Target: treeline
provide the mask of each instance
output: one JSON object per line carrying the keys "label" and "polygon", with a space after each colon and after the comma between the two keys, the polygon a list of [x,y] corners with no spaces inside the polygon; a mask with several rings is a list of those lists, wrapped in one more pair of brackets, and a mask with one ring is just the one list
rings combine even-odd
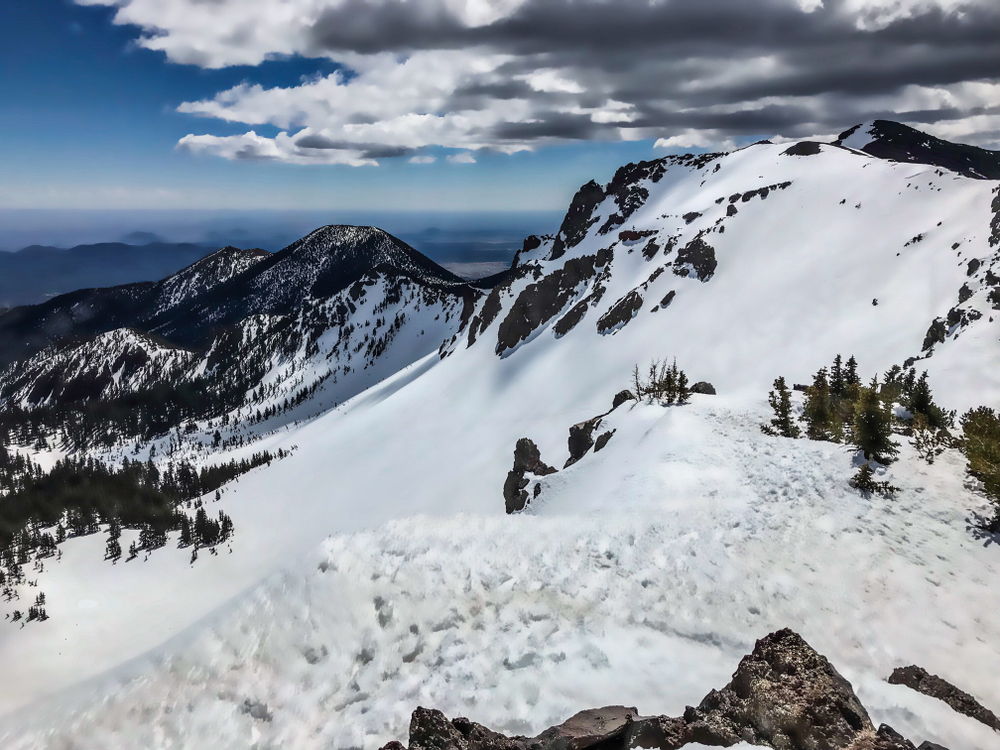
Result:
{"label": "treeline", "polygon": [[[161,471],[154,463],[125,460],[120,468],[110,467],[92,458],[69,458],[58,461],[49,472],[42,472],[31,460],[12,456],[6,449],[0,448],[0,464],[16,467],[0,474],[0,592],[7,600],[16,596],[16,586],[25,582],[24,566],[33,562],[37,565],[58,553],[58,546],[68,538],[96,534],[105,526],[109,529],[105,558],[116,562],[123,555],[119,539],[123,529],[139,530],[139,539],[130,546],[128,559],[166,545],[168,532],[180,531],[179,546],[212,547],[227,541],[235,531],[231,518],[223,512],[210,516],[199,498],[216,490],[226,483],[252,469],[288,455],[282,448],[275,454],[265,451],[244,459],[198,469],[188,462],[171,463]],[[195,510],[193,520],[187,511]]]}
{"label": "treeline", "polygon": [[956,435],[956,412],[943,409],[934,400],[926,371],[918,376],[915,369],[893,366],[880,380],[876,375],[866,386],[858,375],[858,365],[853,355],[845,364],[838,354],[830,368],[822,368],[814,375],[812,385],[795,387],[805,392],[800,416],[793,407],[791,393],[783,377],[776,378],[768,400],[775,416],[760,429],[766,434],[791,438],[800,437],[849,444],[863,453],[865,460],[851,484],[863,492],[891,496],[897,489],[887,482],[877,482],[871,462],[888,466],[898,457],[899,446],[893,435],[909,437],[919,456],[930,464],[947,448],[957,448],[966,455],[969,473],[979,480],[994,509],[992,517],[984,521],[983,528],[994,533],[1000,532],[1000,413],[985,405],[969,410],[957,421],[962,433]]}

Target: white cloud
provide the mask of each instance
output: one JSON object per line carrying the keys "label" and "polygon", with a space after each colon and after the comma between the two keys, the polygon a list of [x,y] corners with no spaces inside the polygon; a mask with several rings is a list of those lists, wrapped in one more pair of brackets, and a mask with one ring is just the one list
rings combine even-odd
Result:
{"label": "white cloud", "polygon": [[[138,45],[163,52],[173,62],[212,68],[257,64],[279,56],[324,57],[338,64],[336,73],[284,87],[265,88],[252,80],[201,100],[181,103],[179,112],[245,125],[248,132],[237,136],[188,135],[178,145],[185,150],[230,158],[365,166],[387,156],[419,157],[412,153],[430,147],[512,153],[550,142],[576,139],[656,137],[659,148],[717,148],[738,136],[779,132],[785,137],[839,130],[870,118],[925,111],[927,128],[982,140],[994,132],[990,115],[962,116],[980,107],[971,88],[983,85],[995,48],[984,41],[984,18],[1000,30],[1000,8],[995,0],[699,0],[131,0],[75,0],[80,4],[116,7],[115,21],[143,29]],[[879,37],[877,32],[898,21],[927,16],[905,34]],[[283,131],[272,139],[251,129],[266,125]],[[948,24],[938,24],[932,12],[949,15]]]}
{"label": "white cloud", "polygon": [[436,157],[430,156],[415,156],[409,159],[409,163],[413,164],[424,165],[431,164],[436,162]]}
{"label": "white cloud", "polygon": [[453,164],[475,164],[476,160],[472,154],[468,152],[464,152],[447,156],[447,161]]}

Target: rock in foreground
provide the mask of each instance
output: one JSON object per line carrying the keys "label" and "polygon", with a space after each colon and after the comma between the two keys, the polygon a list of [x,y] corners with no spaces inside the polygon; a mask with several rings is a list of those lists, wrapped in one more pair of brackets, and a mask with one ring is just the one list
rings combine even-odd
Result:
{"label": "rock in foreground", "polygon": [[[683,717],[640,717],[635,708],[612,706],[580,712],[562,724],[545,730],[535,738],[507,737],[464,718],[449,721],[440,711],[418,708],[413,714],[410,727],[409,750],[634,750],[676,750],[690,743],[727,747],[743,742],[782,750],[914,750],[914,744],[884,724],[876,730],[849,682],[821,655],[792,630],[783,629],[758,640],[752,653],[743,658],[729,685],[709,693],[697,707],[687,707]],[[382,750],[402,750],[402,745],[393,741]],[[928,742],[920,747],[937,748]]]}

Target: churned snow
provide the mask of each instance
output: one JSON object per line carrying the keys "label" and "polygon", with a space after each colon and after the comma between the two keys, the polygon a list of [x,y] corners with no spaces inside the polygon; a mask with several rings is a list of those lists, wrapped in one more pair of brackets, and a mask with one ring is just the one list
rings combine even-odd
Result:
{"label": "churned snow", "polygon": [[[952,748],[988,747],[994,732],[911,690],[884,682],[894,667],[915,662],[960,684],[990,705],[1000,702],[995,676],[1000,665],[996,550],[968,530],[970,513],[983,510],[983,499],[963,486],[961,457],[950,451],[929,467],[907,446],[887,477],[903,488],[897,500],[862,497],[848,487],[852,456],[840,446],[762,436],[757,426],[764,412],[701,396],[687,407],[624,406],[608,418],[617,432],[605,449],[550,477],[527,515],[417,516],[334,537],[284,572],[272,576],[196,628],[124,670],[90,682],[7,720],[4,747],[18,748],[72,741],[77,748],[168,747],[187,742],[199,747],[376,747],[405,735],[415,705],[431,706],[513,733],[533,734],[585,707],[624,702],[646,713],[678,714],[727,680],[756,638],[786,625],[798,631],[850,679],[876,722],[886,721],[911,738],[938,741]],[[74,616],[62,612],[45,626],[71,633],[104,608],[129,606],[105,594]],[[250,563],[238,536],[233,554],[205,560],[207,572]],[[247,706],[265,703],[271,720],[254,719]],[[133,568],[169,558],[161,552]]]}

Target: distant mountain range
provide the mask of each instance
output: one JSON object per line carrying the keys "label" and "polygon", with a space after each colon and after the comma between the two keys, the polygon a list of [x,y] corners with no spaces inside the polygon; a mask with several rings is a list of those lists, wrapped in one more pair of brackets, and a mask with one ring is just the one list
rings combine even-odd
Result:
{"label": "distant mountain range", "polygon": [[113,286],[143,281],[156,281],[172,274],[202,258],[216,249],[196,244],[154,242],[146,244],[106,243],[76,246],[68,249],[34,245],[12,253],[0,252],[0,308],[41,302],[48,298],[78,289]]}

